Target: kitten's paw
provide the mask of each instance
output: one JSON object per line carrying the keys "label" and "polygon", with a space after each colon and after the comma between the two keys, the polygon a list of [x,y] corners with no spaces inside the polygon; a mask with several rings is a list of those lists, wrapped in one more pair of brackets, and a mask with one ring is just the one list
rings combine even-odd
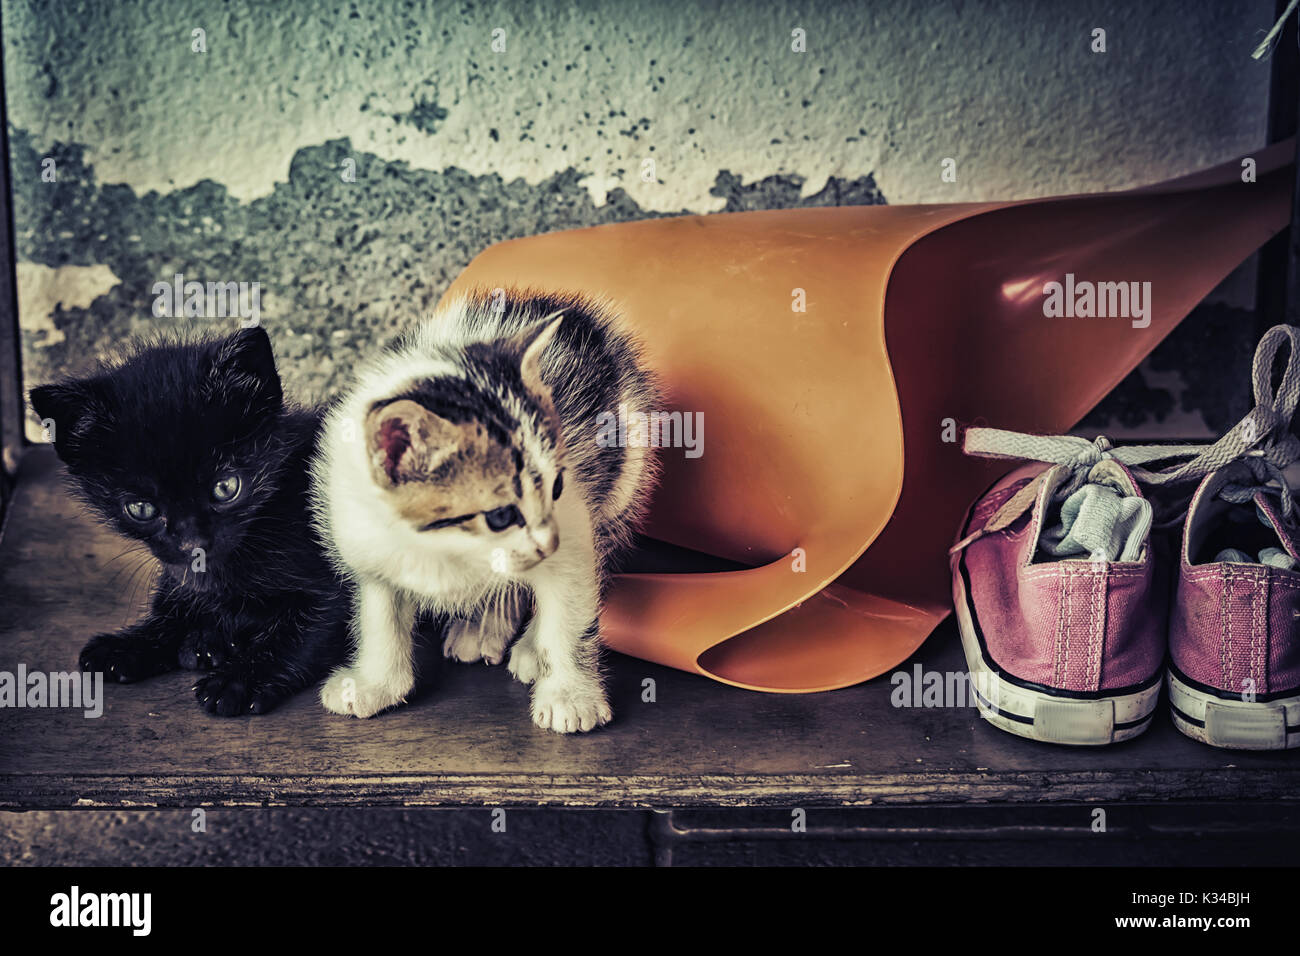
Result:
{"label": "kitten's paw", "polygon": [[535,648],[535,644],[526,633],[511,649],[507,669],[519,682],[526,684],[533,684],[541,675],[541,662]]}
{"label": "kitten's paw", "polygon": [[220,668],[200,678],[193,687],[199,706],[209,713],[225,717],[264,713],[274,708],[288,696],[283,689],[266,684],[255,676],[237,668]]}
{"label": "kitten's paw", "polygon": [[231,649],[226,639],[221,635],[206,631],[199,631],[188,634],[183,640],[177,652],[177,660],[180,667],[189,670],[209,670],[223,665],[228,659]]}
{"label": "kitten's paw", "polygon": [[561,682],[551,679],[539,680],[534,690],[532,702],[532,715],[534,723],[540,727],[560,733],[587,732],[612,720],[612,710],[600,684],[594,677],[576,681]]}
{"label": "kitten's paw", "polygon": [[175,669],[175,665],[170,649],[165,651],[156,645],[118,634],[97,635],[89,641],[79,655],[78,664],[82,671],[101,672],[110,680],[126,683],[137,681]]}
{"label": "kitten's paw", "polygon": [[477,620],[457,619],[449,622],[443,646],[443,656],[466,664],[481,660],[490,665],[498,665],[505,657],[506,649],[513,632],[501,616],[487,615]]}
{"label": "kitten's paw", "polygon": [[405,687],[397,682],[373,682],[363,679],[354,667],[341,667],[336,669],[323,686],[320,693],[321,704],[330,712],[366,718],[395,705],[405,702],[405,698],[413,686],[413,678],[405,682]]}

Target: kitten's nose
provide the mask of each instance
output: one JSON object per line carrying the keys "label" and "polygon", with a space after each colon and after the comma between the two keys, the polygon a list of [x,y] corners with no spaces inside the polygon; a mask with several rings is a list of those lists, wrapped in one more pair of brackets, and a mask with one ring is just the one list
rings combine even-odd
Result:
{"label": "kitten's nose", "polygon": [[558,546],[559,541],[558,530],[554,524],[548,524],[533,531],[531,537],[537,549],[538,559],[548,557],[554,553]]}
{"label": "kitten's nose", "polygon": [[193,556],[196,551],[206,552],[210,546],[210,537],[194,522],[190,520],[177,521],[173,529],[173,539],[178,550],[187,556]]}

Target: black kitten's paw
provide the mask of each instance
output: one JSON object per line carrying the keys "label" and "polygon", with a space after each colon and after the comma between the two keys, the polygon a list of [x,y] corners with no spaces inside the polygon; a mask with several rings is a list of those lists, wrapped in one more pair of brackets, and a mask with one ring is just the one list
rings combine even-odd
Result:
{"label": "black kitten's paw", "polygon": [[209,670],[223,665],[230,656],[232,649],[228,641],[222,635],[209,631],[196,631],[189,634],[183,639],[176,656],[180,667],[187,670]]}
{"label": "black kitten's paw", "polygon": [[174,669],[175,665],[171,659],[171,651],[162,649],[154,644],[136,639],[128,635],[110,633],[99,635],[91,639],[80,653],[78,661],[81,671],[102,672],[109,679],[124,683],[138,681]]}
{"label": "black kitten's paw", "polygon": [[254,676],[235,668],[219,668],[199,679],[194,686],[197,701],[202,708],[209,713],[227,717],[268,712],[284,700],[287,695],[283,690],[266,683]]}

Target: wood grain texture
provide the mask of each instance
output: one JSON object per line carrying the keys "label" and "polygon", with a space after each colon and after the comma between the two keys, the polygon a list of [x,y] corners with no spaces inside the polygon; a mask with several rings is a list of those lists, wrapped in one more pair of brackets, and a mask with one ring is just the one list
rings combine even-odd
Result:
{"label": "wood grain texture", "polygon": [[[1177,733],[1162,710],[1152,730],[1132,743],[1094,750],[1070,749],[1020,740],[984,724],[973,709],[904,709],[891,707],[889,679],[818,695],[770,695],[744,691],[625,657],[611,656],[608,667],[616,721],[591,735],[563,737],[535,728],[528,717],[528,692],[501,668],[448,664],[432,645],[421,653],[425,676],[411,705],[366,721],[329,715],[308,692],[269,715],[224,719],[202,714],[191,696],[192,673],[177,673],[139,684],[106,686],[104,716],[87,720],[79,710],[0,709],[0,808],[33,808],[231,805],[337,805],[804,806],[1013,802],[1099,803],[1123,800],[1294,800],[1300,793],[1300,753],[1236,754],[1201,746]],[[0,670],[70,671],[86,638],[133,620],[145,589],[131,595],[123,560],[112,561],[126,544],[98,527],[64,494],[51,450],[41,447],[26,456],[12,513],[0,541]],[[965,669],[954,631],[945,624],[903,668],[919,661],[928,671]],[[642,681],[654,679],[656,702],[642,702]]]}

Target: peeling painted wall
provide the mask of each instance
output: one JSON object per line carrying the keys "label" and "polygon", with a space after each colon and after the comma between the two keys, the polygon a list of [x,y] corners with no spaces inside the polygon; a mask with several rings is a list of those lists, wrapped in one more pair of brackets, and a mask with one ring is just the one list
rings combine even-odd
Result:
{"label": "peeling painted wall", "polygon": [[[1133,186],[1179,175],[1263,145],[1269,66],[1248,56],[1272,18],[1272,0],[1222,4],[1082,2],[809,2],[797,10],[775,2],[573,3],[249,2],[14,2],[2,8],[25,376],[30,386],[77,367],[134,334],[199,322],[233,329],[232,320],[155,318],[153,285],[181,273],[189,280],[260,283],[262,322],[272,334],[289,389],[304,397],[327,395],[354,361],[426,309],[471,257],[494,241],[546,231],[667,214],[797,206],[1019,198]],[[1249,307],[1253,277],[1245,273],[1219,293],[1223,309]],[[1179,396],[1161,383],[1144,400],[1173,407]],[[1106,30],[1106,53],[1091,51],[1093,29]],[[956,182],[940,180],[943,159],[956,160]],[[1181,362],[1176,341],[1164,352],[1166,366]]]}

